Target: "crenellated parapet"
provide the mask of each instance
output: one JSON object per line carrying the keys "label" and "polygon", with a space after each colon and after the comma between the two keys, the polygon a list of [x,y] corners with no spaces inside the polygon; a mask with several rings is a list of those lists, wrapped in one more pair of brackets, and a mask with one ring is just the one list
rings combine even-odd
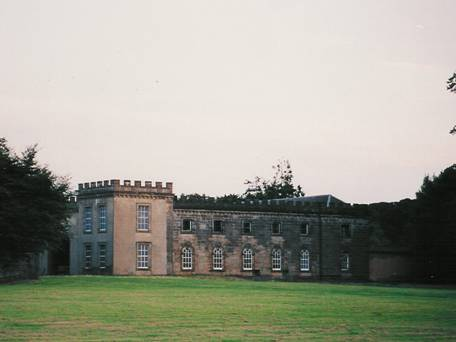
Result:
{"label": "crenellated parapet", "polygon": [[166,182],[164,187],[162,182],[158,182],[146,181],[143,183],[139,180],[132,181],[128,180],[121,181],[117,179],[113,179],[111,180],[106,180],[93,182],[79,183],[77,193],[79,198],[88,197],[92,197],[105,196],[114,194],[130,196],[152,195],[173,196],[173,183],[169,182]]}

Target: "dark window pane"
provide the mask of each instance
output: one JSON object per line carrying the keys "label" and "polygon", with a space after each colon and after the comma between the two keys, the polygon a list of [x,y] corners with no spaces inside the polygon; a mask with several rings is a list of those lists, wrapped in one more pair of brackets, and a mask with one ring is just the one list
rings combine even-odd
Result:
{"label": "dark window pane", "polygon": [[278,222],[274,222],[272,226],[272,233],[275,234],[281,234],[281,224]]}
{"label": "dark window pane", "polygon": [[216,232],[221,233],[222,231],[222,221],[218,220],[214,220],[213,227],[213,231]]}
{"label": "dark window pane", "polygon": [[341,226],[341,234],[343,239],[347,239],[351,238],[352,234],[351,233],[351,228],[349,224],[345,224]]}
{"label": "dark window pane", "polygon": [[252,232],[251,223],[252,222],[244,222],[243,225],[243,233],[246,234],[250,234]]}
{"label": "dark window pane", "polygon": [[188,219],[184,219],[183,222],[183,226],[182,230],[185,231],[191,231],[192,229],[192,220]]}

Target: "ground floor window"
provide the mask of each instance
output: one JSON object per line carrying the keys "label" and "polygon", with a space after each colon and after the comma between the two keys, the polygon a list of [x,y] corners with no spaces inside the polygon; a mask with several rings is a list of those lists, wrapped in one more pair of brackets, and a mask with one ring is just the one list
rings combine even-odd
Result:
{"label": "ground floor window", "polygon": [[348,271],[350,268],[350,257],[348,253],[343,253],[341,256],[341,271]]}
{"label": "ground floor window", "polygon": [[85,269],[90,269],[92,266],[92,247],[90,244],[86,244],[85,246],[84,244],[84,253]]}
{"label": "ground floor window", "polygon": [[214,248],[213,253],[213,270],[223,270],[223,252],[222,248]]}
{"label": "ground floor window", "polygon": [[308,250],[301,250],[300,255],[300,271],[309,271],[310,269],[310,255]]}
{"label": "ground floor window", "polygon": [[102,269],[106,268],[106,244],[99,244],[99,268]]}
{"label": "ground floor window", "polygon": [[137,243],[137,269],[148,269],[149,267],[149,261],[150,243]]}
{"label": "ground floor window", "polygon": [[190,247],[184,247],[182,250],[181,258],[182,264],[182,269],[185,270],[192,270],[193,263],[193,259],[192,250]]}
{"label": "ground floor window", "polygon": [[282,265],[282,254],[280,249],[273,249],[272,254],[272,271],[281,271]]}
{"label": "ground floor window", "polygon": [[247,248],[243,250],[242,257],[242,262],[243,270],[247,271],[253,269],[253,254],[252,249],[248,248]]}

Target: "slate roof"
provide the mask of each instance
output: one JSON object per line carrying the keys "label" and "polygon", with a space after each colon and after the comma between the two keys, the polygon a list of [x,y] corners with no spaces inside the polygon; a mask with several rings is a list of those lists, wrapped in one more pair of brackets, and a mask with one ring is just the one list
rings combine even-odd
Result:
{"label": "slate roof", "polygon": [[289,198],[275,199],[270,201],[279,202],[296,202],[305,203],[309,202],[314,203],[323,203],[326,207],[330,207],[331,205],[338,204],[347,204],[347,203],[330,194],[327,194],[323,195],[308,196],[300,197],[295,197]]}

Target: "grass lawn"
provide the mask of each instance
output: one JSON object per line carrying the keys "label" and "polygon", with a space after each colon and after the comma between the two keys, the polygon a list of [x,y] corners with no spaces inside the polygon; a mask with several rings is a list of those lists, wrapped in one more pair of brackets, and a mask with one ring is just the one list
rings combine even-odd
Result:
{"label": "grass lawn", "polygon": [[318,338],[328,340],[456,340],[456,289],[390,287],[366,285],[347,285],[311,283],[261,282],[216,278],[74,276],[45,277],[38,281],[14,284],[0,285],[0,340],[74,340],[78,339],[101,340],[134,340],[155,339],[188,340],[210,339],[217,340],[242,340],[249,339],[272,340],[305,340]]}

